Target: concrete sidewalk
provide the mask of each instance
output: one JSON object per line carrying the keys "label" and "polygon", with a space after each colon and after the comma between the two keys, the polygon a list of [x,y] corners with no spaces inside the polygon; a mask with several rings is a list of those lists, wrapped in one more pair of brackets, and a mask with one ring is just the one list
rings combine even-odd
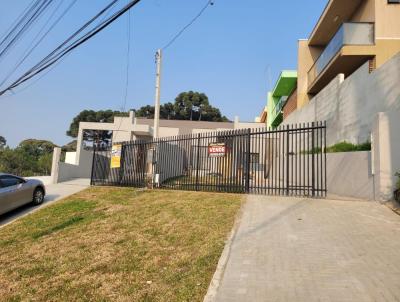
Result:
{"label": "concrete sidewalk", "polygon": [[227,302],[231,301],[250,302],[267,301],[294,301],[298,302],[325,301],[400,301],[400,217],[385,206],[373,202],[339,201],[269,197],[263,196],[249,196],[237,231],[232,242],[229,255],[214,301]]}
{"label": "concrete sidewalk", "polygon": [[64,198],[81,191],[85,189],[90,186],[90,179],[76,179],[58,184],[45,185],[46,189],[46,196],[44,202],[39,206],[34,206],[30,204],[21,207],[6,214],[0,215],[0,227],[4,226],[22,217],[54,202]]}

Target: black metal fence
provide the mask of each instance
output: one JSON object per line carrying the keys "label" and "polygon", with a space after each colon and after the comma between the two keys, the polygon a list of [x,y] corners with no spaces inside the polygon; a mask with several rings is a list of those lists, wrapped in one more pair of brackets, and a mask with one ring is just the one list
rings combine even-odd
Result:
{"label": "black metal fence", "polygon": [[[149,186],[170,189],[278,195],[314,196],[325,197],[327,192],[326,179],[326,123],[319,122],[283,126],[273,130],[264,128],[237,130],[220,132],[195,134],[157,139],[149,141],[135,141],[120,143],[120,152],[114,160],[111,148],[94,151],[91,185],[108,185],[142,187]],[[113,159],[117,164],[113,166]]]}

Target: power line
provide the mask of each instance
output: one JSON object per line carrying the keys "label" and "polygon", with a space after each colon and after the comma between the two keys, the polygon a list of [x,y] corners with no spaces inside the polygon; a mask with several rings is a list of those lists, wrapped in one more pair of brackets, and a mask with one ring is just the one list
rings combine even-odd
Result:
{"label": "power line", "polygon": [[0,84],[0,87],[6,82],[23,63],[37,47],[45,38],[60,21],[74,5],[77,1],[78,0],[73,0],[66,8],[61,14],[50,26],[47,30],[33,46],[33,44],[35,41],[40,35],[54,16],[56,12],[60,7],[63,4],[64,0],[62,0],[60,3],[53,12],[48,20],[44,25],[42,28],[32,41],[29,47],[25,52],[20,60],[9,73]]}
{"label": "power line", "polygon": [[[41,3],[37,3],[38,7],[32,10],[28,10],[27,14],[23,18],[0,43],[0,47],[1,45],[6,44],[4,48],[0,50],[0,59],[4,58],[4,57],[16,44],[20,39],[38,19],[46,10],[53,2],[53,0],[45,0]],[[27,21],[23,22],[24,19],[27,19]]]}
{"label": "power line", "polygon": [[[127,43],[126,64],[126,68],[124,94],[124,99],[122,108],[122,112],[126,112],[126,107],[128,94],[129,82],[130,57],[131,43],[131,14],[129,10],[128,14],[127,31]],[[122,123],[122,118],[121,116],[119,125],[115,135],[115,141],[117,141],[117,137],[121,127]]]}
{"label": "power line", "polygon": [[[23,11],[15,20],[10,26],[3,34],[0,39],[2,41],[14,31],[17,26],[26,15],[34,6],[37,3],[42,0],[32,0],[31,2]],[[2,43],[3,42],[0,42],[0,46]]]}
{"label": "power line", "polygon": [[15,32],[23,21],[23,20],[27,19],[27,16],[33,11],[34,7],[36,7],[40,1],[44,1],[42,0],[36,0],[31,2],[17,18],[8,29],[4,33],[0,39],[0,47],[4,44],[7,39]]}
{"label": "power line", "polygon": [[206,4],[194,18],[185,26],[161,49],[164,50],[165,50],[173,44],[185,31],[187,29],[199,18],[201,17],[201,16],[209,6],[214,5],[214,1],[212,0],[208,0]]}
{"label": "power line", "polygon": [[27,81],[51,66],[67,54],[87,41],[101,31],[107,27],[141,1],[142,0],[133,0],[124,7],[103,22],[99,24],[94,28],[84,35],[78,39],[72,42],[67,46],[66,45],[76,36],[81,32],[95,20],[103,14],[114,4],[119,0],[114,0],[104,9],[98,13],[95,17],[90,20],[76,32],[60,45],[41,61],[29,70],[19,78],[6,88],[0,91],[0,96],[4,94],[5,92],[18,86]]}

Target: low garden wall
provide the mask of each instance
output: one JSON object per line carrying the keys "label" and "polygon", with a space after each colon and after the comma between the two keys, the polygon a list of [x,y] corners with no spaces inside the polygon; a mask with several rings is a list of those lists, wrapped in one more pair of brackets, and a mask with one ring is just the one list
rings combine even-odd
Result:
{"label": "low garden wall", "polygon": [[371,151],[362,151],[360,152],[351,152],[327,153],[327,176],[328,194],[344,197],[349,197],[359,199],[374,200],[374,180],[371,168]]}

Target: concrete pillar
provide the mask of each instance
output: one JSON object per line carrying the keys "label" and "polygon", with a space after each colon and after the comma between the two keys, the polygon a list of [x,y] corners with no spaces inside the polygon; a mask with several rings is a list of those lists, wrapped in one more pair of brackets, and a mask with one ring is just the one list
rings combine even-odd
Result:
{"label": "concrete pillar", "polygon": [[135,125],[136,124],[136,120],[135,113],[132,109],[130,112],[129,110],[129,120],[132,125]]}
{"label": "concrete pillar", "polygon": [[61,155],[61,148],[57,147],[55,147],[53,151],[52,165],[51,174],[51,183],[54,184],[58,183],[59,175],[59,166]]}
{"label": "concrete pillar", "polygon": [[396,184],[396,178],[395,173],[400,171],[400,157],[397,155],[400,154],[400,112],[394,110],[389,112],[380,112],[377,116],[372,130],[373,144],[373,150],[375,181],[375,199],[379,201],[387,201],[392,199]]}
{"label": "concrete pillar", "polygon": [[239,116],[235,116],[234,121],[234,129],[238,129],[239,127],[240,119],[239,121]]}
{"label": "concrete pillar", "polygon": [[75,162],[76,165],[79,165],[81,150],[81,149],[83,145],[83,133],[84,129],[80,126],[79,127],[77,141],[77,146]]}

